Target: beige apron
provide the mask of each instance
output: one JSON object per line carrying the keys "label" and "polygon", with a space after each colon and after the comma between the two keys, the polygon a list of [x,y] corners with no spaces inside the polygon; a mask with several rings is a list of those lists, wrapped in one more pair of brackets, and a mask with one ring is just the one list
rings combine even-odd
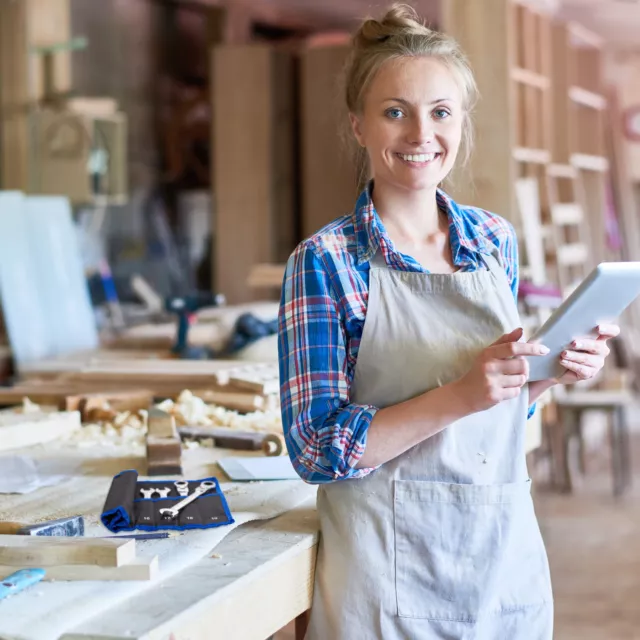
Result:
{"label": "beige apron", "polygon": [[[318,495],[321,535],[312,612],[307,640],[551,640],[553,611],[548,561],[533,508],[525,459],[525,431],[528,409],[528,387],[516,398],[460,420],[361,479],[350,479],[320,486]],[[517,308],[504,270],[493,255],[484,257],[487,269],[448,275],[390,270],[379,251],[371,264],[368,308],[357,360],[351,401],[385,408],[457,379],[469,370],[478,353],[502,335],[520,326]]]}

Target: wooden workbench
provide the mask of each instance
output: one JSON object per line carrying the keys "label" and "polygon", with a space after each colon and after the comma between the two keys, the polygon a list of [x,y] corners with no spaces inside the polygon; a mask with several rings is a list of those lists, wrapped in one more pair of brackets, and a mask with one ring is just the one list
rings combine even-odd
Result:
{"label": "wooden workbench", "polygon": [[[246,523],[231,531],[206,557],[135,595],[77,625],[69,618],[67,631],[58,637],[64,640],[132,640],[196,640],[217,637],[232,640],[264,640],[310,609],[318,530],[313,492],[303,504],[274,519]],[[0,494],[0,519],[10,510],[22,521],[36,521],[62,515],[51,506],[54,502],[68,511],[96,514],[95,495],[105,495],[113,475],[122,469],[139,467],[139,472],[144,473],[144,459],[135,452],[100,452],[95,450],[71,449],[58,446],[57,450],[34,447],[11,453],[27,455],[39,460],[57,457],[72,467],[80,463],[87,495],[79,495],[77,484],[67,483],[22,496]],[[193,478],[217,475],[222,483],[229,481],[214,463],[220,457],[242,453],[201,448],[184,452],[185,476]],[[12,598],[12,609],[19,606],[24,592]],[[190,531],[179,538],[187,543]],[[243,485],[243,491],[254,485]],[[0,627],[0,636],[5,639]]]}

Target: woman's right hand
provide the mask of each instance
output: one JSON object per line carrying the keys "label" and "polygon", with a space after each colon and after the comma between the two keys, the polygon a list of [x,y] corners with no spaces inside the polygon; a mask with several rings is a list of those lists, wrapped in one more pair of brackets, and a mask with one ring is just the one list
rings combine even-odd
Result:
{"label": "woman's right hand", "polygon": [[545,345],[519,342],[523,334],[523,328],[518,328],[512,332],[504,335],[480,353],[470,370],[455,383],[461,399],[466,404],[470,414],[488,409],[503,401],[517,397],[528,380],[529,368],[525,356],[546,355],[549,351]]}

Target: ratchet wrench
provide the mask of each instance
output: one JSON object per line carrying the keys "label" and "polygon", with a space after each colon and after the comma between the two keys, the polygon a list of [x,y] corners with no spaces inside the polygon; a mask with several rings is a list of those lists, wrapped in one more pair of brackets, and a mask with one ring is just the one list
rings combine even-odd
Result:
{"label": "ratchet wrench", "polygon": [[174,506],[169,508],[164,508],[159,510],[160,515],[164,518],[168,518],[173,519],[177,517],[180,511],[203,494],[215,487],[215,483],[212,481],[203,481],[194,491],[194,492],[184,499],[179,502]]}

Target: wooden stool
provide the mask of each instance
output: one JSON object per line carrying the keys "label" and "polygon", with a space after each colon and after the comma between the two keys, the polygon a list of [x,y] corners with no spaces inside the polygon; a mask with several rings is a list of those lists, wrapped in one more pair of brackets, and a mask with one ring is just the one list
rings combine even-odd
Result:
{"label": "wooden stool", "polygon": [[575,391],[558,395],[555,399],[558,412],[558,423],[556,427],[556,438],[552,438],[552,447],[555,451],[554,458],[560,463],[556,469],[558,487],[565,492],[572,492],[572,483],[569,465],[569,443],[572,438],[577,438],[579,468],[581,473],[585,474],[585,454],[582,430],[582,415],[587,410],[600,410],[606,412],[609,418],[609,435],[611,451],[611,465],[613,484],[613,492],[616,497],[620,495],[631,485],[631,467],[628,424],[627,419],[627,408],[633,400],[633,395],[627,390],[595,390]]}

